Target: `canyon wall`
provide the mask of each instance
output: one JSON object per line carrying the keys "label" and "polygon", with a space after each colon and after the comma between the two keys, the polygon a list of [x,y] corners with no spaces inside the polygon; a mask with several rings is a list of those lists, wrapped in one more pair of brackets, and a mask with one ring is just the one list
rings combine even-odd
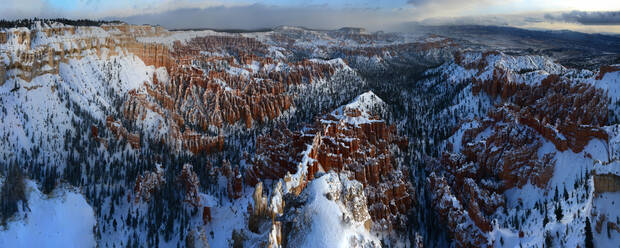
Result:
{"label": "canyon wall", "polygon": [[27,82],[38,76],[46,74],[58,74],[58,63],[67,63],[69,59],[80,59],[84,56],[96,54],[98,57],[119,55],[119,51],[133,54],[141,58],[147,65],[166,66],[170,64],[169,49],[164,45],[139,42],[136,38],[141,37],[160,36],[168,33],[164,29],[147,26],[138,26],[123,24],[117,25],[103,25],[99,27],[75,27],[71,26],[59,27],[44,27],[36,29],[16,28],[0,31],[0,57],[6,57],[10,62],[5,66],[10,78],[19,78]]}

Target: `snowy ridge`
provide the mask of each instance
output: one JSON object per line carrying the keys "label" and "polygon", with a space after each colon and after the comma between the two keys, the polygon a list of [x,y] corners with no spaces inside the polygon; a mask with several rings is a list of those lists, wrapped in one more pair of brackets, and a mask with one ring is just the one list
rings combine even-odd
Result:
{"label": "snowy ridge", "polygon": [[[386,107],[386,103],[371,91],[369,91],[358,96],[348,104],[339,107],[330,113],[331,115],[344,122],[356,125],[378,121],[383,121],[381,120],[371,120],[371,113],[377,113],[377,111],[382,110]],[[294,189],[300,186],[300,185],[305,179],[309,164],[317,161],[309,157],[309,155],[313,148],[313,144],[319,143],[320,136],[316,135],[312,144],[307,145],[307,149],[303,152],[302,161],[297,166],[297,170],[295,174],[288,173],[285,178],[284,183],[285,188],[284,193],[290,193]],[[344,114],[352,110],[360,111],[361,115],[354,117]],[[325,123],[333,121],[321,119],[321,122]]]}
{"label": "snowy ridge", "polygon": [[[356,221],[353,217],[353,210],[346,206],[343,202],[345,197],[344,190],[354,187],[358,188],[362,192],[357,200],[359,205],[365,206],[365,197],[361,189],[362,185],[356,181],[350,181],[344,176],[331,172],[319,177],[311,182],[304,193],[308,195],[308,201],[301,211],[300,216],[300,221],[297,225],[302,229],[297,233],[293,233],[289,246],[298,247],[380,247],[380,243],[378,239],[367,231],[364,227],[364,222]],[[363,215],[362,220],[370,220],[367,210],[361,210]]]}
{"label": "snowy ridge", "polygon": [[[373,116],[384,111],[386,106],[385,102],[377,96],[371,91],[369,91],[358,96],[348,104],[340,107],[335,110],[331,112],[331,115],[345,122],[357,125],[370,122],[379,121],[380,120],[372,120]],[[353,116],[346,114],[351,111],[359,111],[361,115],[357,116]],[[326,122],[326,119],[321,121]]]}

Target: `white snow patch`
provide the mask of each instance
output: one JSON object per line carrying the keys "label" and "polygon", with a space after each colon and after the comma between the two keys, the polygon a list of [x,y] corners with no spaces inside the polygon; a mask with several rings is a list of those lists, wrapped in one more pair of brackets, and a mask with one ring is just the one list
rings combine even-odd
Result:
{"label": "white snow patch", "polygon": [[95,242],[93,231],[93,227],[96,223],[93,210],[82,195],[73,191],[64,189],[59,189],[53,192],[51,196],[44,195],[38,190],[33,182],[27,181],[27,191],[30,190],[28,202],[29,210],[18,212],[16,220],[9,222],[5,230],[0,229],[0,247],[95,247]]}

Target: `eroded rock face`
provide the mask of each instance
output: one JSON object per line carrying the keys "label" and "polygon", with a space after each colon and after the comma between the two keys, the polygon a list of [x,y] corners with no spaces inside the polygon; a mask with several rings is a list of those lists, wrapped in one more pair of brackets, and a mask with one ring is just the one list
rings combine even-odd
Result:
{"label": "eroded rock face", "polygon": [[[484,232],[490,230],[490,225],[487,220],[479,219],[480,214],[479,210],[474,206],[467,209],[461,203],[454,195],[452,190],[445,178],[432,173],[428,178],[428,183],[431,194],[432,205],[442,220],[448,227],[449,232],[454,238],[458,247],[480,247],[488,244]],[[478,223],[471,219],[478,219]],[[483,227],[481,229],[479,225]]]}
{"label": "eroded rock face", "polygon": [[510,71],[505,71],[499,68],[493,71],[493,76],[487,80],[479,80],[474,77],[472,90],[475,95],[482,90],[492,97],[500,96],[503,101],[510,103],[509,107],[519,122],[535,130],[546,139],[554,143],[558,150],[563,151],[570,149],[576,153],[581,152],[590,140],[594,138],[609,140],[606,132],[599,127],[607,122],[607,102],[605,92],[586,83],[571,83],[559,76],[551,74],[537,85],[520,84],[511,82],[509,75]]}
{"label": "eroded rock face", "polygon": [[620,66],[601,66],[600,71],[599,69],[599,74],[597,75],[595,79],[598,80],[599,80],[603,79],[606,73],[614,72],[616,71],[620,71]]}
{"label": "eroded rock face", "polygon": [[130,120],[138,122],[143,121],[149,112],[153,112],[165,119],[168,125],[167,143],[177,145],[178,150],[188,150],[194,153],[222,151],[224,143],[224,137],[231,132],[245,131],[260,127],[268,122],[290,114],[294,105],[294,100],[307,93],[304,89],[309,85],[330,81],[336,72],[346,69],[345,63],[322,62],[314,60],[289,61],[284,58],[270,56],[266,45],[252,38],[232,36],[210,36],[194,38],[185,44],[178,42],[169,51],[159,46],[151,48],[145,45],[145,63],[165,67],[168,75],[162,79],[155,75],[152,84],[145,85],[144,91],[129,92],[131,96],[124,105],[124,115]]}
{"label": "eroded rock face", "polygon": [[165,183],[164,172],[162,168],[159,165],[156,170],[157,171],[147,172],[142,175],[139,175],[136,181],[134,189],[135,198],[135,202],[138,203],[141,199],[146,202],[150,201],[151,194],[155,192],[161,185]]}
{"label": "eroded rock face", "polygon": [[227,191],[229,199],[237,199],[242,196],[243,186],[242,176],[240,173],[238,166],[232,166],[230,162],[225,160],[219,172],[222,175],[227,179]]}
{"label": "eroded rock face", "polygon": [[4,85],[4,84],[6,81],[6,70],[5,66],[3,62],[0,62],[0,86]]}
{"label": "eroded rock face", "polygon": [[282,181],[279,181],[272,191],[269,197],[263,196],[263,186],[262,182],[257,183],[253,195],[253,206],[248,206],[250,214],[248,222],[248,226],[249,230],[255,233],[259,233],[263,232],[260,228],[265,226],[265,222],[270,222],[267,243],[267,247],[283,247],[282,230],[282,222],[276,220],[277,217],[281,217],[283,214],[285,203],[283,197]]}
{"label": "eroded rock face", "polygon": [[[318,170],[342,172],[350,172],[351,177],[365,185],[365,191],[368,198],[369,210],[378,229],[391,229],[405,224],[406,219],[404,215],[412,205],[411,184],[407,181],[408,168],[398,166],[391,151],[391,146],[406,148],[407,142],[397,135],[395,128],[378,119],[374,119],[367,123],[351,123],[341,120],[333,120],[329,117],[325,120],[321,120],[320,131],[317,135],[321,139],[313,147],[309,157],[317,161]],[[359,113],[353,112],[344,115],[351,118]],[[310,170],[315,170],[311,166]]]}
{"label": "eroded rock face", "polygon": [[106,127],[111,130],[112,133],[118,138],[122,138],[126,140],[130,144],[132,148],[137,149],[141,148],[140,147],[140,138],[139,134],[135,134],[131,133],[124,127],[122,125],[120,121],[115,121],[113,117],[112,116],[108,116],[106,120]]}
{"label": "eroded rock face", "polygon": [[593,176],[594,182],[594,188],[596,193],[615,192],[619,192],[620,190],[620,176],[614,174],[608,173],[606,174],[595,175]]}
{"label": "eroded rock face", "polygon": [[[138,38],[160,36],[169,32],[160,27],[130,25],[126,24],[108,24],[97,27],[51,26],[45,24],[40,27],[30,29],[22,28],[14,28],[0,31],[0,44],[10,43],[11,46],[17,45],[15,53],[8,53],[10,63],[6,65],[7,70],[15,70],[11,77],[19,78],[27,82],[38,76],[49,74],[58,74],[60,62],[66,63],[71,59],[80,59],[84,56],[92,55],[101,58],[122,54],[132,53],[144,60],[147,65],[165,66],[170,63],[166,48],[161,45],[140,42]],[[45,41],[32,45],[32,41],[38,37],[46,37]]]}
{"label": "eroded rock face", "polygon": [[[446,153],[442,158],[442,162],[456,179],[457,184],[462,183],[466,177],[478,179],[486,178],[497,183],[490,184],[489,189],[499,193],[516,186],[521,187],[529,182],[543,188],[551,177],[555,163],[553,159],[554,153],[544,154],[539,160],[538,151],[543,144],[536,132],[529,128],[517,124],[511,111],[507,108],[501,108],[488,114],[493,118],[483,120],[479,127],[471,129],[465,131],[461,142],[462,148],[459,155]],[[488,129],[492,132],[483,138],[475,140],[481,132]]]}
{"label": "eroded rock face", "polygon": [[348,175],[329,172],[312,181],[303,191],[298,199],[304,199],[304,203],[297,203],[297,207],[288,208],[287,212],[283,215],[282,225],[290,228],[285,230],[288,247],[295,247],[331,244],[346,244],[346,247],[381,247],[377,238],[369,235],[367,231],[370,227],[371,218],[367,208],[366,198],[363,190],[364,186],[359,182],[348,179]]}
{"label": "eroded rock face", "polygon": [[607,97],[604,91],[586,83],[574,82],[569,78],[548,72],[560,72],[564,69],[540,57],[530,57],[520,58],[507,56],[500,53],[487,52],[479,54],[455,54],[455,63],[464,68],[472,70],[472,95],[485,94],[498,104],[493,109],[489,110],[484,118],[477,118],[468,122],[467,129],[461,130],[462,136],[455,152],[453,144],[446,144],[446,151],[439,161],[430,161],[428,168],[431,172],[428,179],[432,198],[432,206],[442,222],[448,226],[448,232],[456,241],[458,247],[478,247],[487,245],[487,234],[492,230],[491,217],[499,207],[505,206],[504,191],[530,183],[544,190],[554,173],[556,153],[552,152],[541,154],[543,143],[549,140],[559,152],[569,150],[579,154],[592,139],[608,140],[608,134],[601,128],[607,121]]}
{"label": "eroded rock face", "polygon": [[252,214],[256,216],[266,216],[267,206],[267,197],[263,195],[263,186],[262,182],[260,182],[256,184],[254,192],[252,196],[254,204],[253,207]]}
{"label": "eroded rock face", "polygon": [[[367,200],[368,208],[374,224],[373,228],[383,231],[387,231],[397,228],[404,228],[406,221],[406,214],[413,204],[412,186],[408,179],[408,168],[399,165],[391,149],[407,149],[407,140],[398,135],[394,126],[390,126],[376,116],[370,115],[371,109],[380,109],[379,106],[364,105],[362,99],[354,104],[348,105],[318,119],[314,125],[303,128],[302,131],[295,132],[285,129],[280,129],[258,139],[257,146],[257,154],[253,161],[253,166],[247,170],[246,178],[249,182],[283,177],[287,181],[286,173],[297,173],[297,165],[305,159],[309,161],[304,176],[291,193],[299,194],[318,171],[331,171],[347,173],[350,177],[362,183]],[[366,97],[377,98],[371,101],[382,101],[371,93],[365,93]],[[310,151],[304,155],[305,150]]]}
{"label": "eroded rock face", "polygon": [[256,143],[256,153],[261,155],[255,157],[252,161],[253,166],[247,169],[245,175],[247,183],[251,185],[258,183],[260,179],[269,179],[276,180],[284,177],[288,173],[295,173],[297,169],[297,165],[303,158],[302,152],[307,148],[307,144],[312,141],[313,136],[291,131],[287,128],[282,126],[273,130],[270,134],[258,137]]}
{"label": "eroded rock face", "polygon": [[185,201],[194,206],[198,206],[200,202],[200,198],[198,192],[200,182],[199,182],[197,174],[192,170],[192,165],[186,163],[183,167],[181,174],[178,178],[179,182],[182,184],[185,191]]}

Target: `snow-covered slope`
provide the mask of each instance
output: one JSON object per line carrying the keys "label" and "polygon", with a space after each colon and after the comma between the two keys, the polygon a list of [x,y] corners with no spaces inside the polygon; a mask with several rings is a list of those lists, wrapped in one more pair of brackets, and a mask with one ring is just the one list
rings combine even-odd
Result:
{"label": "snow-covered slope", "polygon": [[303,194],[307,194],[308,200],[295,216],[286,216],[297,221],[294,232],[290,234],[289,247],[380,247],[380,242],[377,237],[373,236],[365,226],[370,219],[366,206],[366,198],[362,189],[364,185],[354,180],[349,180],[346,175],[340,176],[332,171],[319,177],[311,182]]}
{"label": "snow-covered slope", "polygon": [[48,195],[42,194],[39,190],[34,182],[28,180],[27,187],[27,192],[28,196],[27,207],[21,209],[17,215],[8,223],[6,227],[0,227],[0,247],[92,247],[96,246],[96,241],[94,235],[94,228],[96,221],[93,210],[81,194],[71,189],[58,189]]}

